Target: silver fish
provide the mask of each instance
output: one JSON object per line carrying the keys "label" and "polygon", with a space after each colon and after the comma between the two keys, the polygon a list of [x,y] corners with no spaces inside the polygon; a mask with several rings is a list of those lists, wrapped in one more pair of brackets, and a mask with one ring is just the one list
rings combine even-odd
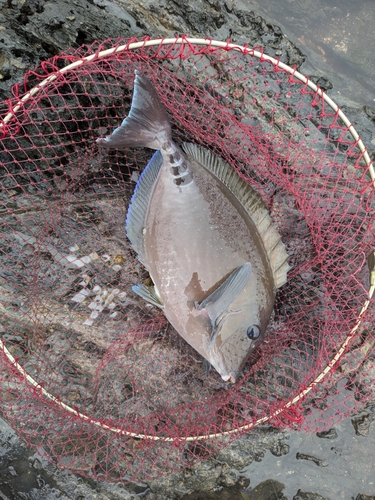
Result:
{"label": "silver fish", "polygon": [[238,176],[231,166],[205,148],[185,142],[180,149],[172,140],[170,121],[155,89],[145,76],[136,70],[133,100],[129,115],[111,135],[97,140],[99,145],[106,148],[147,147],[157,150],[139,179],[128,210],[126,222],[127,235],[140,260],[151,276],[154,288],[143,284],[133,287],[134,292],[149,302],[161,308],[169,321],[181,336],[213,366],[225,381],[235,382],[251,352],[262,340],[273,309],[276,289],[286,283],[288,266],[285,248],[260,196]]}

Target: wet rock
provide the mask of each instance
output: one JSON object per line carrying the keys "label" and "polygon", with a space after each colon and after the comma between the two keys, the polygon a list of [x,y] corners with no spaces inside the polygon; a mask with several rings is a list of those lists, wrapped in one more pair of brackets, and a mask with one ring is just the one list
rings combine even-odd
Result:
{"label": "wet rock", "polygon": [[[198,491],[203,492],[207,495],[211,492],[216,491],[220,491],[224,486],[224,489],[232,492],[232,496],[228,497],[234,499],[234,492],[238,491],[248,486],[249,480],[237,471],[243,467],[233,466],[233,463],[246,465],[259,458],[259,453],[263,446],[268,448],[274,445],[276,440],[280,439],[279,434],[272,432],[265,432],[263,436],[258,431],[254,431],[246,439],[248,446],[244,445],[243,439],[233,443],[227,448],[219,453],[217,457],[220,461],[213,460],[205,463],[199,463],[188,469],[180,473],[171,474],[170,476],[162,478],[149,482],[150,489],[153,495],[151,499],[177,498],[191,499],[199,497],[189,496]],[[231,463],[228,466],[228,461],[222,459],[225,455]],[[249,446],[252,441],[254,446]],[[210,498],[208,496],[201,498]]]}
{"label": "wet rock", "polygon": [[[223,488],[219,489],[216,488],[212,491],[196,492],[183,496],[181,500],[247,500],[251,497],[248,497],[246,492],[244,492],[243,488],[249,486],[250,480],[241,475],[238,479],[238,474],[235,470],[232,478],[236,476],[237,480],[236,483],[230,486],[224,486]],[[233,481],[224,482],[228,484]],[[149,500],[154,500],[153,498]]]}
{"label": "wet rock", "polygon": [[319,77],[311,76],[310,74],[309,79],[314,83],[323,90],[326,91],[333,88],[333,84],[326,78],[324,77]]}
{"label": "wet rock", "polygon": [[238,482],[239,478],[239,472],[234,469],[230,469],[229,467],[224,467],[221,474],[218,479],[217,482],[220,486],[226,487],[226,488],[235,486]]}
{"label": "wet rock", "polygon": [[329,465],[328,464],[325,460],[322,460],[313,456],[301,453],[297,453],[296,455],[296,459],[299,460],[305,460],[314,462],[317,465],[321,467],[325,467]]}
{"label": "wet rock", "polygon": [[31,69],[41,61],[53,56],[68,48],[91,43],[95,40],[106,40],[109,35],[113,37],[124,37],[144,34],[129,12],[120,6],[116,6],[115,10],[106,7],[105,2],[101,6],[85,0],[63,0],[58,3],[35,0],[26,0],[22,2],[5,2],[0,11],[0,23],[3,27],[0,40],[1,53],[0,60],[0,99],[9,96],[9,87],[17,81],[21,81],[26,70]]}
{"label": "wet rock", "polygon": [[364,108],[357,108],[350,106],[342,106],[341,108],[344,113],[348,116],[350,116],[350,120],[353,125],[357,131],[360,135],[363,142],[367,144],[375,145],[374,138],[374,130],[373,121],[369,115],[368,106],[367,108],[367,113]]}
{"label": "wet rock", "polygon": [[174,498],[180,498],[195,491],[209,491],[215,488],[218,489],[217,481],[221,474],[223,469],[223,465],[216,463],[200,463],[190,469],[186,469],[180,474],[175,473],[167,477],[163,477],[150,482],[149,484],[151,491],[162,498]]}
{"label": "wet rock", "polygon": [[351,421],[357,435],[366,436],[369,434],[369,431],[371,423],[375,418],[375,415],[368,413],[366,413],[362,415],[359,415],[351,419]]}
{"label": "wet rock", "polygon": [[[231,488],[227,488],[229,489],[224,489],[217,492],[200,492],[194,493],[190,495],[184,496],[182,500],[249,500],[249,498],[245,493],[237,491]],[[154,500],[153,498],[149,500]]]}
{"label": "wet rock", "polygon": [[208,3],[202,0],[196,0],[187,6],[177,2],[158,1],[157,6],[153,0],[146,0],[140,4],[135,0],[113,2],[109,0],[61,0],[58,4],[52,1],[26,0],[22,2],[1,2],[0,7],[0,24],[2,28],[0,40],[0,100],[10,96],[10,87],[17,82],[22,83],[24,73],[41,62],[71,47],[77,47],[99,40],[118,37],[127,38],[146,35],[172,36],[176,33],[188,33],[193,36],[210,36],[219,40],[225,40],[231,37],[234,42],[266,47],[270,56],[279,54],[281,61],[291,64],[301,65],[305,56],[285,37],[280,36],[280,29],[267,23],[255,13],[234,8],[228,8],[225,3],[217,1]]}
{"label": "wet rock", "polygon": [[270,479],[265,481],[258,484],[255,488],[250,491],[250,496],[251,500],[288,500],[281,491],[286,487],[283,483]]}
{"label": "wet rock", "polygon": [[308,492],[304,492],[300,490],[298,490],[296,495],[293,498],[293,500],[330,500],[329,498],[325,497],[322,496],[316,493]]}
{"label": "wet rock", "polygon": [[250,483],[250,480],[246,476],[242,476],[237,470],[229,468],[225,463],[223,466],[222,472],[217,481],[218,485],[230,490],[233,491],[248,487]]}
{"label": "wet rock", "polygon": [[9,466],[8,469],[9,473],[13,476],[18,476],[17,472],[16,471],[13,466]]}
{"label": "wet rock", "polygon": [[271,447],[269,451],[275,456],[279,457],[285,455],[289,453],[290,449],[289,445],[281,441],[278,441],[275,445]]}
{"label": "wet rock", "polygon": [[285,434],[277,429],[269,428],[265,429],[255,429],[250,433],[239,440],[234,442],[226,448],[220,451],[216,458],[220,461],[226,463],[231,467],[240,470],[254,461],[261,461],[264,455],[267,450],[282,450],[286,451],[283,441],[285,438]]}
{"label": "wet rock", "polygon": [[[26,446],[16,435],[5,422],[0,419],[0,491],[8,495],[6,498],[19,498],[41,500],[44,498],[48,500],[52,500],[53,497],[47,495],[43,496],[48,488],[52,489],[57,485],[53,478],[49,477],[45,470],[37,470],[33,469],[28,459],[28,455]],[[33,492],[33,496],[29,496],[26,492]],[[49,486],[45,487],[47,482],[49,482]],[[60,498],[67,498],[63,496]]]}
{"label": "wet rock", "polygon": [[[375,393],[374,386],[373,382],[375,378],[375,357],[373,352],[365,347],[363,350],[362,362],[359,370],[355,371],[355,376],[350,379],[353,383],[356,388],[357,388],[357,392],[355,396],[358,401],[364,396],[373,398]],[[368,345],[370,348],[370,341]]]}
{"label": "wet rock", "polygon": [[318,438],[332,439],[336,439],[338,436],[337,431],[333,428],[332,428],[325,431],[317,432],[316,434]]}
{"label": "wet rock", "polygon": [[[111,484],[103,481],[97,484],[84,480],[80,477],[67,471],[59,471],[50,460],[47,460],[47,455],[41,447],[33,454],[10,427],[0,418],[0,498],[15,498],[25,500],[107,500],[138,500],[142,498],[132,491],[128,491],[121,483]],[[147,488],[144,484],[143,491]]]}

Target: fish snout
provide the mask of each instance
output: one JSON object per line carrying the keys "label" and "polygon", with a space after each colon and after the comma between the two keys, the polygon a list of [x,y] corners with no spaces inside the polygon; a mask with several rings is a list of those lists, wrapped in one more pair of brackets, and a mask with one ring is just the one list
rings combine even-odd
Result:
{"label": "fish snout", "polygon": [[227,375],[222,375],[222,379],[225,381],[228,381],[234,384],[236,381],[237,377],[231,373]]}

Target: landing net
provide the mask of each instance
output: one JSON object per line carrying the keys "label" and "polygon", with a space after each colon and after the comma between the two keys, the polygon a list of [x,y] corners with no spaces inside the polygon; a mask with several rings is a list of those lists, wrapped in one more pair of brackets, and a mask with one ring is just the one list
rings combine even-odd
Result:
{"label": "landing net", "polygon": [[[59,466],[114,481],[124,477],[153,478],[191,465],[196,459],[208,458],[257,425],[269,424],[282,428],[292,425],[312,431],[330,426],[375,395],[371,382],[375,368],[372,327],[373,309],[369,305],[374,286],[373,265],[374,174],[368,154],[349,120],[325,94],[299,72],[257,50],[216,41],[178,38],[167,40],[110,40],[73,50],[49,60],[25,75],[23,86],[13,87],[14,97],[3,104],[1,115],[0,172],[0,319],[0,410],[27,442],[41,447]],[[214,369],[208,375],[199,355],[172,329],[161,312],[132,293],[131,285],[150,280],[125,237],[124,220],[137,179],[152,155],[152,150],[99,151],[95,139],[113,132],[130,110],[135,68],[140,70],[153,82],[171,118],[175,143],[189,141],[206,147],[225,160],[262,196],[288,250],[290,269],[287,283],[279,290],[266,338],[249,360],[236,384],[224,383]],[[342,381],[338,405],[331,408],[328,401]],[[314,410],[324,408],[324,418]]]}

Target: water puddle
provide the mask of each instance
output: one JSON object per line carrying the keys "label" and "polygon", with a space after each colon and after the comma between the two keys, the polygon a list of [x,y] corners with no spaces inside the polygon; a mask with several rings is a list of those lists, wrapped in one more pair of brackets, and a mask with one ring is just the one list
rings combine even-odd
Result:
{"label": "water puddle", "polygon": [[318,76],[323,76],[329,79],[333,85],[333,89],[328,92],[340,104],[346,103],[356,105],[375,105],[375,54],[373,48],[373,43],[375,31],[375,11],[372,0],[359,0],[355,2],[348,0],[279,0],[275,2],[263,2],[259,0],[233,0],[240,9],[253,10],[270,22],[279,25],[288,38],[295,42],[307,58],[301,69],[303,74]]}

